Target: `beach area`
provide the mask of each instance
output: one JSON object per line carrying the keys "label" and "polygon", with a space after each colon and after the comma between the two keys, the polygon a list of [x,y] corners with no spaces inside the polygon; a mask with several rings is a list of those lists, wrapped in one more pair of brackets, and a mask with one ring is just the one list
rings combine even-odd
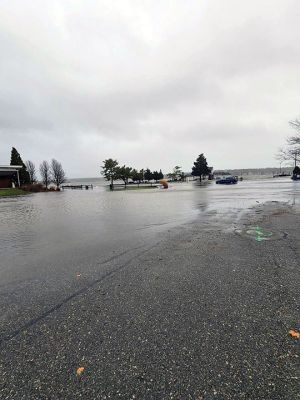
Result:
{"label": "beach area", "polygon": [[[126,241],[113,249],[95,242],[96,230],[87,238],[85,231],[79,231],[80,240],[87,239],[80,248],[73,228],[71,236],[77,248],[68,248],[68,238],[65,230],[65,246],[59,247],[59,241],[52,232],[52,253],[43,241],[43,253],[34,257],[26,248],[36,247],[40,236],[32,232],[26,240],[21,232],[15,233],[15,247],[11,250],[1,237],[2,255],[5,245],[8,255],[1,264],[1,356],[0,399],[194,399],[290,399],[299,396],[299,340],[288,332],[300,332],[299,299],[300,213],[297,187],[289,188],[285,200],[266,200],[267,194],[254,195],[250,205],[238,207],[232,191],[244,189],[242,184],[239,189],[227,188],[209,193],[209,189],[193,187],[188,197],[198,193],[194,211],[179,224],[170,219],[160,230],[158,221],[151,227],[146,216],[141,225],[127,231]],[[63,195],[74,203],[64,209],[64,226],[75,215],[81,215],[73,198],[87,193]],[[205,207],[205,199],[213,196],[229,206],[220,214],[220,207]],[[35,215],[27,195],[21,208],[26,204],[29,221],[38,220],[39,212]],[[121,193],[110,193],[110,202]],[[7,199],[1,206],[12,207]],[[187,196],[179,191],[173,197]],[[14,263],[8,265],[14,251]],[[58,225],[56,235],[63,228]]]}

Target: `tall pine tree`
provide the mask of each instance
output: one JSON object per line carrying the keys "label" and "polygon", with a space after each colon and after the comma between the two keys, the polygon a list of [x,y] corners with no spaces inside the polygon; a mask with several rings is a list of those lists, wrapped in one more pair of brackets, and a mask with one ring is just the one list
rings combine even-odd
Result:
{"label": "tall pine tree", "polygon": [[163,174],[161,169],[160,168],[158,179],[163,179],[164,178],[164,174]]}
{"label": "tall pine tree", "polygon": [[11,158],[10,165],[21,165],[22,167],[19,171],[20,184],[22,185],[31,183],[30,182],[30,176],[27,170],[26,166],[23,161],[20,155],[17,150],[13,147],[11,153]]}
{"label": "tall pine tree", "polygon": [[200,154],[194,163],[194,165],[192,169],[192,175],[195,176],[199,176],[201,183],[202,177],[209,175],[209,174],[211,171],[212,170],[208,167],[206,158],[205,158],[203,153],[201,154]]}

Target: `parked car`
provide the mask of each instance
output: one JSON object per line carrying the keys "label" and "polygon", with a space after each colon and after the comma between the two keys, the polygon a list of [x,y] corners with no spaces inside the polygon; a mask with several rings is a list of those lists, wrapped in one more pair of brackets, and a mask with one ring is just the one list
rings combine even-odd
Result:
{"label": "parked car", "polygon": [[296,180],[300,180],[300,175],[294,174],[293,174],[291,178],[291,179],[295,181]]}
{"label": "parked car", "polygon": [[236,177],[232,176],[226,176],[228,177],[221,178],[216,180],[216,184],[235,184],[239,181],[238,180]]}

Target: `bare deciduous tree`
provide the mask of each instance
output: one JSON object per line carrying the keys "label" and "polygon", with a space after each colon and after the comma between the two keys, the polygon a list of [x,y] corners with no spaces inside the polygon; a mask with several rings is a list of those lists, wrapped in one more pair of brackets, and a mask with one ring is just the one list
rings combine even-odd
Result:
{"label": "bare deciduous tree", "polygon": [[284,149],[281,148],[276,156],[276,159],[280,160],[281,162],[286,161],[293,161],[295,167],[298,164],[296,163],[300,161],[300,147],[288,147],[290,148]]}
{"label": "bare deciduous tree", "polygon": [[30,180],[31,184],[37,181],[36,173],[36,169],[35,165],[32,161],[28,160],[25,164],[30,177]]}
{"label": "bare deciduous tree", "polygon": [[60,185],[65,182],[66,178],[65,173],[62,167],[61,163],[54,159],[52,159],[51,164],[51,172],[53,181],[56,185],[58,189]]}
{"label": "bare deciduous tree", "polygon": [[[299,134],[295,136],[291,136],[287,138],[287,148],[283,149],[283,148],[279,149],[279,151],[276,157],[278,159],[282,161],[280,162],[287,161],[293,161],[295,168],[300,159],[300,136]],[[300,134],[300,122],[297,118],[296,120],[292,121],[289,122],[290,126],[294,129],[298,131]]]}
{"label": "bare deciduous tree", "polygon": [[50,185],[51,179],[51,171],[50,166],[48,162],[44,160],[40,165],[40,167],[39,167],[42,180],[47,190],[49,183]]}
{"label": "bare deciduous tree", "polygon": [[294,120],[289,122],[292,127],[297,130],[300,131],[300,120],[296,119]]}
{"label": "bare deciduous tree", "polygon": [[[287,139],[287,143],[292,146],[299,146],[299,150],[300,148],[300,135],[296,136],[292,136]],[[291,127],[296,130],[300,133],[300,122],[297,118],[296,120],[292,121],[289,122]]]}

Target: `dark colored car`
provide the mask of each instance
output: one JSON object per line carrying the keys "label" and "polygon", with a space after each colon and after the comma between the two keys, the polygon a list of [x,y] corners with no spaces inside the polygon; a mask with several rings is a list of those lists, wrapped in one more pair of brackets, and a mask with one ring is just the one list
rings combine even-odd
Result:
{"label": "dark colored car", "polygon": [[238,181],[236,177],[232,176],[230,176],[216,180],[216,184],[236,184]]}

